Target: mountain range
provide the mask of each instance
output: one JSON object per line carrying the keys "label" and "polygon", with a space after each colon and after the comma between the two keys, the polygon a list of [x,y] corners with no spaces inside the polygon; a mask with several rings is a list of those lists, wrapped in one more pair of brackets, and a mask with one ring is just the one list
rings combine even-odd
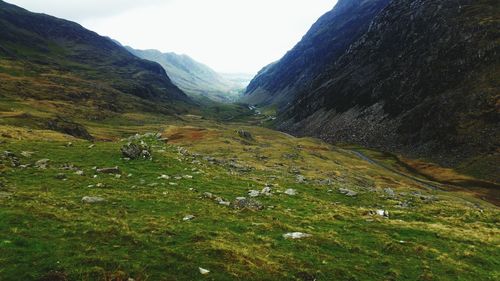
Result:
{"label": "mountain range", "polygon": [[[276,128],[301,136],[315,136],[334,143],[352,143],[430,160],[478,175],[485,172],[476,165],[479,158],[494,164],[499,160],[500,121],[499,114],[499,64],[500,6],[493,1],[434,1],[340,0],[333,10],[322,17],[295,47],[280,60],[264,68],[251,82],[245,94],[245,101],[263,106],[276,105],[279,109]],[[489,173],[498,175],[498,168]]]}
{"label": "mountain range", "polygon": [[229,78],[223,75],[218,73],[209,67],[197,61],[186,55],[181,55],[171,52],[167,53],[163,53],[157,50],[139,50],[126,46],[127,50],[138,57],[159,63],[166,71],[174,84],[180,88],[186,93],[195,97],[206,97],[212,100],[223,102],[231,102],[237,100],[240,95],[251,78],[246,81],[233,81]]}

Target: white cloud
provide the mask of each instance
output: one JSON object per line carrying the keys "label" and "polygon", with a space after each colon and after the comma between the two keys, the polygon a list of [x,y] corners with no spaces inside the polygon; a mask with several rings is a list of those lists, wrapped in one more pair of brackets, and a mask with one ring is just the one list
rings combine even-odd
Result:
{"label": "white cloud", "polygon": [[159,1],[76,0],[72,1],[54,0],[11,0],[11,2],[32,10],[51,14],[68,19],[77,21],[89,29],[118,40],[124,44],[143,49],[158,49],[162,51],[173,51],[186,54],[222,72],[247,72],[254,73],[264,66],[280,58],[297,43],[315,21],[334,6],[337,0],[173,0]]}

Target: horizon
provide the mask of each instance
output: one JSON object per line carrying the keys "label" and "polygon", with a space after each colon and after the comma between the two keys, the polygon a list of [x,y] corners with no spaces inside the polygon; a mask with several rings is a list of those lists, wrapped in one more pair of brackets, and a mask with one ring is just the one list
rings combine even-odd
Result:
{"label": "horizon", "polygon": [[123,45],[142,50],[153,49],[166,53],[184,54],[220,73],[255,74],[267,65],[280,59],[297,44],[319,17],[331,10],[338,1],[332,0],[276,0],[271,2],[263,0],[214,0],[209,2],[200,0],[148,0],[141,3],[129,0],[122,1],[114,0],[102,2],[95,0],[85,1],[79,0],[75,1],[51,0],[44,1],[28,0],[8,0],[8,2],[34,12],[43,13],[76,22],[88,29],[118,41]]}

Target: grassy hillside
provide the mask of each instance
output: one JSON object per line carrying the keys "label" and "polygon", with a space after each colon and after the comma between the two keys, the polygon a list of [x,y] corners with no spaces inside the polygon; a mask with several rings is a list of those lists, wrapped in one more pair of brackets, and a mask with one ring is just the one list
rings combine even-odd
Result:
{"label": "grassy hillside", "polygon": [[183,112],[192,105],[190,99],[172,83],[161,66],[155,63],[137,58],[109,39],[87,30],[75,23],[40,14],[34,14],[0,0],[0,87],[0,106],[5,116],[0,120],[0,124],[9,124],[14,123],[20,125],[24,122],[48,128],[51,120],[60,118],[71,120],[83,119],[88,121],[112,118],[127,112],[159,112],[170,115]]}
{"label": "grassy hillside", "polygon": [[[101,124],[92,129],[93,135],[112,141],[92,143],[44,130],[27,131],[18,127],[2,127],[0,169],[0,280],[7,280],[198,280],[496,280],[499,276],[499,212],[497,207],[479,199],[469,191],[450,189],[435,182],[428,182],[444,190],[434,190],[421,183],[373,164],[357,156],[351,148],[335,147],[310,138],[298,139],[278,132],[241,123],[222,124],[187,114],[177,121],[151,118],[144,124]],[[121,139],[134,134],[158,131],[169,142],[148,136],[141,139],[152,146],[153,160],[125,160],[119,149],[129,141]],[[260,191],[267,186],[271,188],[269,196],[262,194],[254,198],[261,203],[262,209],[234,209],[236,197],[248,196],[249,189]],[[119,175],[99,173],[96,169],[116,166],[120,168]],[[100,196],[105,202],[94,204],[82,203],[84,196]],[[285,239],[283,234],[301,232],[312,236],[302,239]],[[36,164],[40,159],[50,159],[45,169]],[[237,133],[242,128],[251,134],[248,138]],[[386,210],[388,217],[376,214],[376,210]],[[286,194],[287,189],[295,189],[296,195]],[[202,276],[199,267],[211,272]],[[358,194],[349,197],[344,189]],[[217,203],[215,196],[229,205]],[[382,160],[387,165],[394,165],[390,160]]]}

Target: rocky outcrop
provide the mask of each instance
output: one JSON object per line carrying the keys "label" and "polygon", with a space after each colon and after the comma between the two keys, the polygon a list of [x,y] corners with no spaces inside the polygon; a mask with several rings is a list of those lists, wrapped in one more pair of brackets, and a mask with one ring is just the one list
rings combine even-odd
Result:
{"label": "rocky outcrop", "polygon": [[349,48],[328,70],[321,73],[313,82],[313,91],[303,93],[280,117],[280,129],[306,135],[315,135],[332,142],[346,142],[399,151],[418,156],[426,156],[445,163],[494,151],[498,145],[499,134],[498,93],[498,75],[499,51],[498,37],[499,23],[495,19],[495,9],[492,1],[433,1],[408,0],[394,1],[377,16],[366,33]]}
{"label": "rocky outcrop", "polygon": [[340,57],[354,41],[358,39],[368,28],[373,18],[388,4],[389,0],[340,0],[334,9],[323,16],[316,22],[300,42],[279,61],[271,64],[260,71],[248,86],[243,100],[249,103],[261,105],[276,104],[283,107],[289,104],[300,93],[309,91],[316,76],[324,71]]}

